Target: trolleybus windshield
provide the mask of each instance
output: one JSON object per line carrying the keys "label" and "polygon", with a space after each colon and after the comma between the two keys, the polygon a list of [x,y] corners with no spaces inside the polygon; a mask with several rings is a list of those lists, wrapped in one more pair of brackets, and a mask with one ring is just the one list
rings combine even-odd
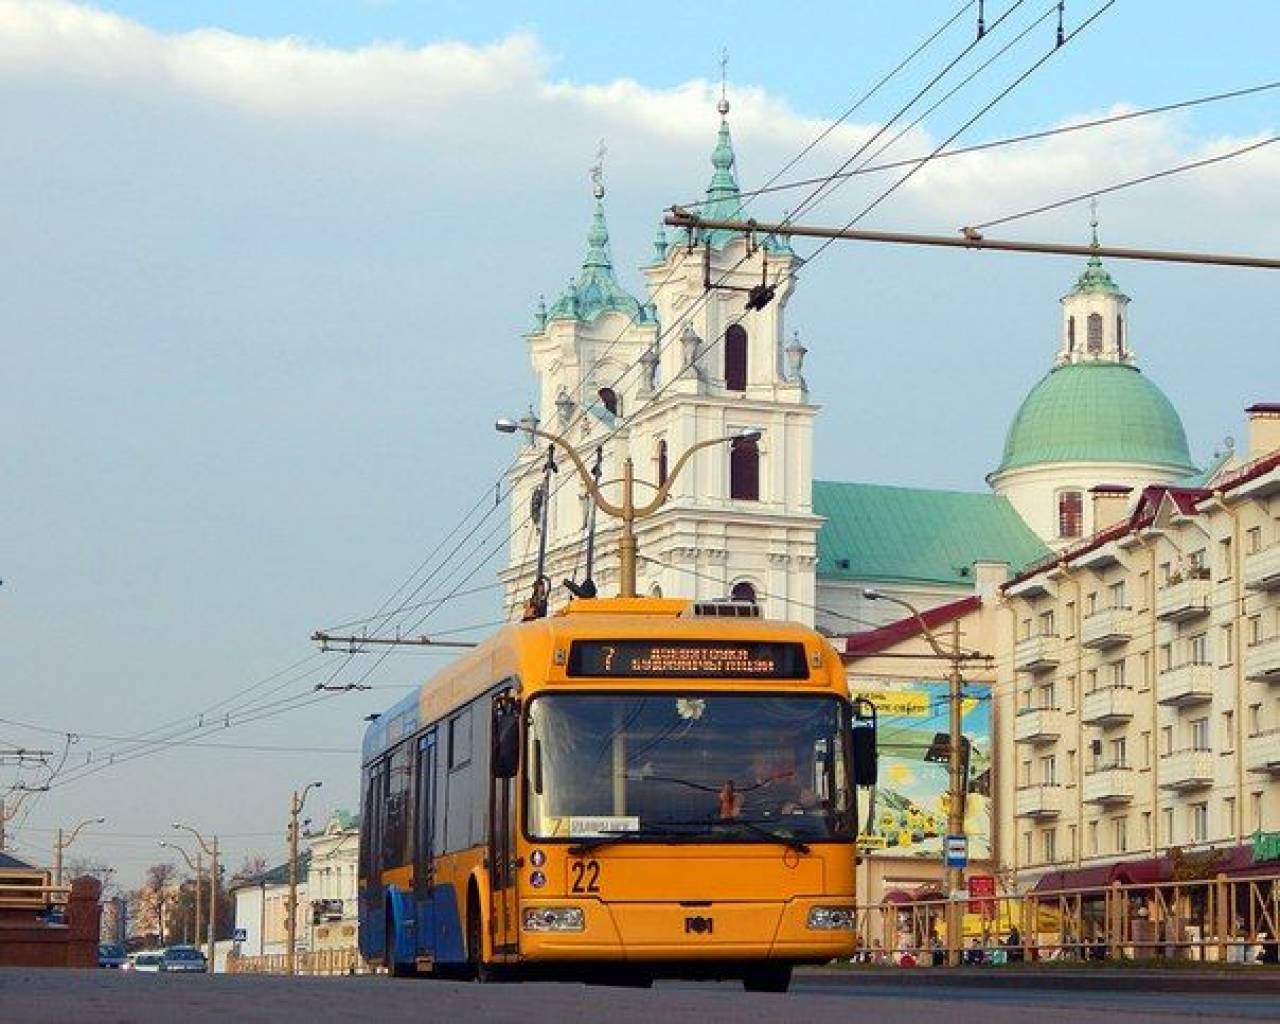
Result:
{"label": "trolleybus windshield", "polygon": [[691,691],[654,694],[543,694],[528,702],[526,830],[531,839],[615,836],[622,840],[662,837],[662,841],[760,841],[772,836],[791,840],[851,839],[853,804],[847,757],[848,705],[832,696],[737,695]]}

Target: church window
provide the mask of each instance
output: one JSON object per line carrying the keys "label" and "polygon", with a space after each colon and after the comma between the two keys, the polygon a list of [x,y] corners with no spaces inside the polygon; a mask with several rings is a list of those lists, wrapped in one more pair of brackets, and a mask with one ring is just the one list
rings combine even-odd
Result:
{"label": "church window", "polygon": [[620,400],[615,390],[609,387],[601,387],[598,392],[600,400],[602,404],[609,414],[616,417],[620,412]]}
{"label": "church window", "polygon": [[730,498],[736,500],[755,501],[759,500],[759,450],[757,438],[751,437],[740,437],[733,440],[730,452]]}
{"label": "church window", "polygon": [[1123,355],[1124,351],[1123,320],[1121,316],[1117,313],[1116,320],[1116,344],[1118,354]]}
{"label": "church window", "polygon": [[1075,319],[1072,315],[1067,322],[1067,347],[1069,352],[1074,352],[1076,339],[1075,336]]}
{"label": "church window", "polygon": [[1080,537],[1083,533],[1083,495],[1081,491],[1075,490],[1059,492],[1057,501],[1058,533],[1059,538],[1071,538]]}
{"label": "church window", "polygon": [[656,459],[656,465],[657,483],[659,487],[666,483],[668,475],[668,447],[666,439],[659,439],[657,446]]}
{"label": "church window", "polygon": [[734,584],[731,590],[730,596],[732,600],[742,602],[756,604],[757,596],[755,588],[750,582],[743,581]]}
{"label": "church window", "polygon": [[726,330],[724,338],[725,351],[724,358],[726,389],[736,391],[745,391],[747,384],[747,373],[748,361],[747,344],[748,338],[746,330],[739,324],[733,324]]}
{"label": "church window", "polygon": [[1100,314],[1095,313],[1089,315],[1087,322],[1087,348],[1089,353],[1094,354],[1101,353],[1103,348],[1103,320]]}

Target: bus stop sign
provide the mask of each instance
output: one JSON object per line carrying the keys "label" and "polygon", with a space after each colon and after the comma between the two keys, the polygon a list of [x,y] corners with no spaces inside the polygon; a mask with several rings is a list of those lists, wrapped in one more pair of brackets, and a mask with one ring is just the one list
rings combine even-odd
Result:
{"label": "bus stop sign", "polygon": [[952,869],[962,869],[966,867],[968,862],[967,841],[967,835],[947,835],[945,839],[945,867]]}

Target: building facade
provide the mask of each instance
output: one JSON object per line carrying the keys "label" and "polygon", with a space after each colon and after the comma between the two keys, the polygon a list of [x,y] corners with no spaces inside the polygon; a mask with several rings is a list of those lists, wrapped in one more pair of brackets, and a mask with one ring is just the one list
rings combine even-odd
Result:
{"label": "building facade", "polygon": [[1050,872],[1121,861],[1168,857],[1174,849],[1217,850],[1227,858],[1255,832],[1280,829],[1280,406],[1258,405],[1249,410],[1249,450],[1200,487],[1151,484],[1132,496],[1124,487],[1094,487],[1090,519],[1097,531],[1019,575],[1007,585],[1001,669],[996,688],[1016,711],[1002,722],[1000,784],[1015,821],[1002,856],[1024,882]]}

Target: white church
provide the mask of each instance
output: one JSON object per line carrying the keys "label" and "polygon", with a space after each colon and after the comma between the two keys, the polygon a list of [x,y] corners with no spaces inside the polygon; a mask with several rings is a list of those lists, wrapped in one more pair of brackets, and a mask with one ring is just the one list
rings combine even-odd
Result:
{"label": "white church", "polygon": [[[785,323],[798,259],[785,239],[720,230],[658,234],[651,261],[643,267],[648,294],[644,301],[625,292],[613,272],[602,182],[596,177],[595,204],[581,270],[549,308],[541,303],[527,340],[538,388],[529,420],[570,440],[589,464],[600,449],[601,479],[617,480],[628,457],[640,482],[637,499],[644,502],[692,444],[717,437],[727,441],[698,452],[678,476],[662,509],[638,523],[638,594],[755,600],[767,617],[801,621],[840,635],[900,617],[886,602],[868,603],[861,592],[870,586],[928,609],[975,592],[975,565],[1000,562],[1015,572],[1093,531],[1090,489],[1107,483],[1140,490],[1151,483],[1197,482],[1182,423],[1169,400],[1138,368],[1128,329],[1128,300],[1095,256],[1061,303],[1061,336],[1053,366],[1031,390],[1012,422],[1000,463],[986,479],[991,489],[971,493],[813,479],[812,446],[817,413],[803,375],[806,348]],[[508,478],[513,532],[508,563],[502,573],[509,616],[518,618],[533,586],[540,543],[544,543],[552,609],[569,599],[563,579],[584,580],[589,502],[577,475],[567,465],[550,480],[545,538],[538,536],[545,447],[530,443]],[[743,219],[726,102],[723,98],[703,211],[708,218]],[[617,591],[616,522],[601,516],[596,533],[593,579],[601,595]],[[763,309],[744,311],[746,292],[763,281],[777,290]]]}

